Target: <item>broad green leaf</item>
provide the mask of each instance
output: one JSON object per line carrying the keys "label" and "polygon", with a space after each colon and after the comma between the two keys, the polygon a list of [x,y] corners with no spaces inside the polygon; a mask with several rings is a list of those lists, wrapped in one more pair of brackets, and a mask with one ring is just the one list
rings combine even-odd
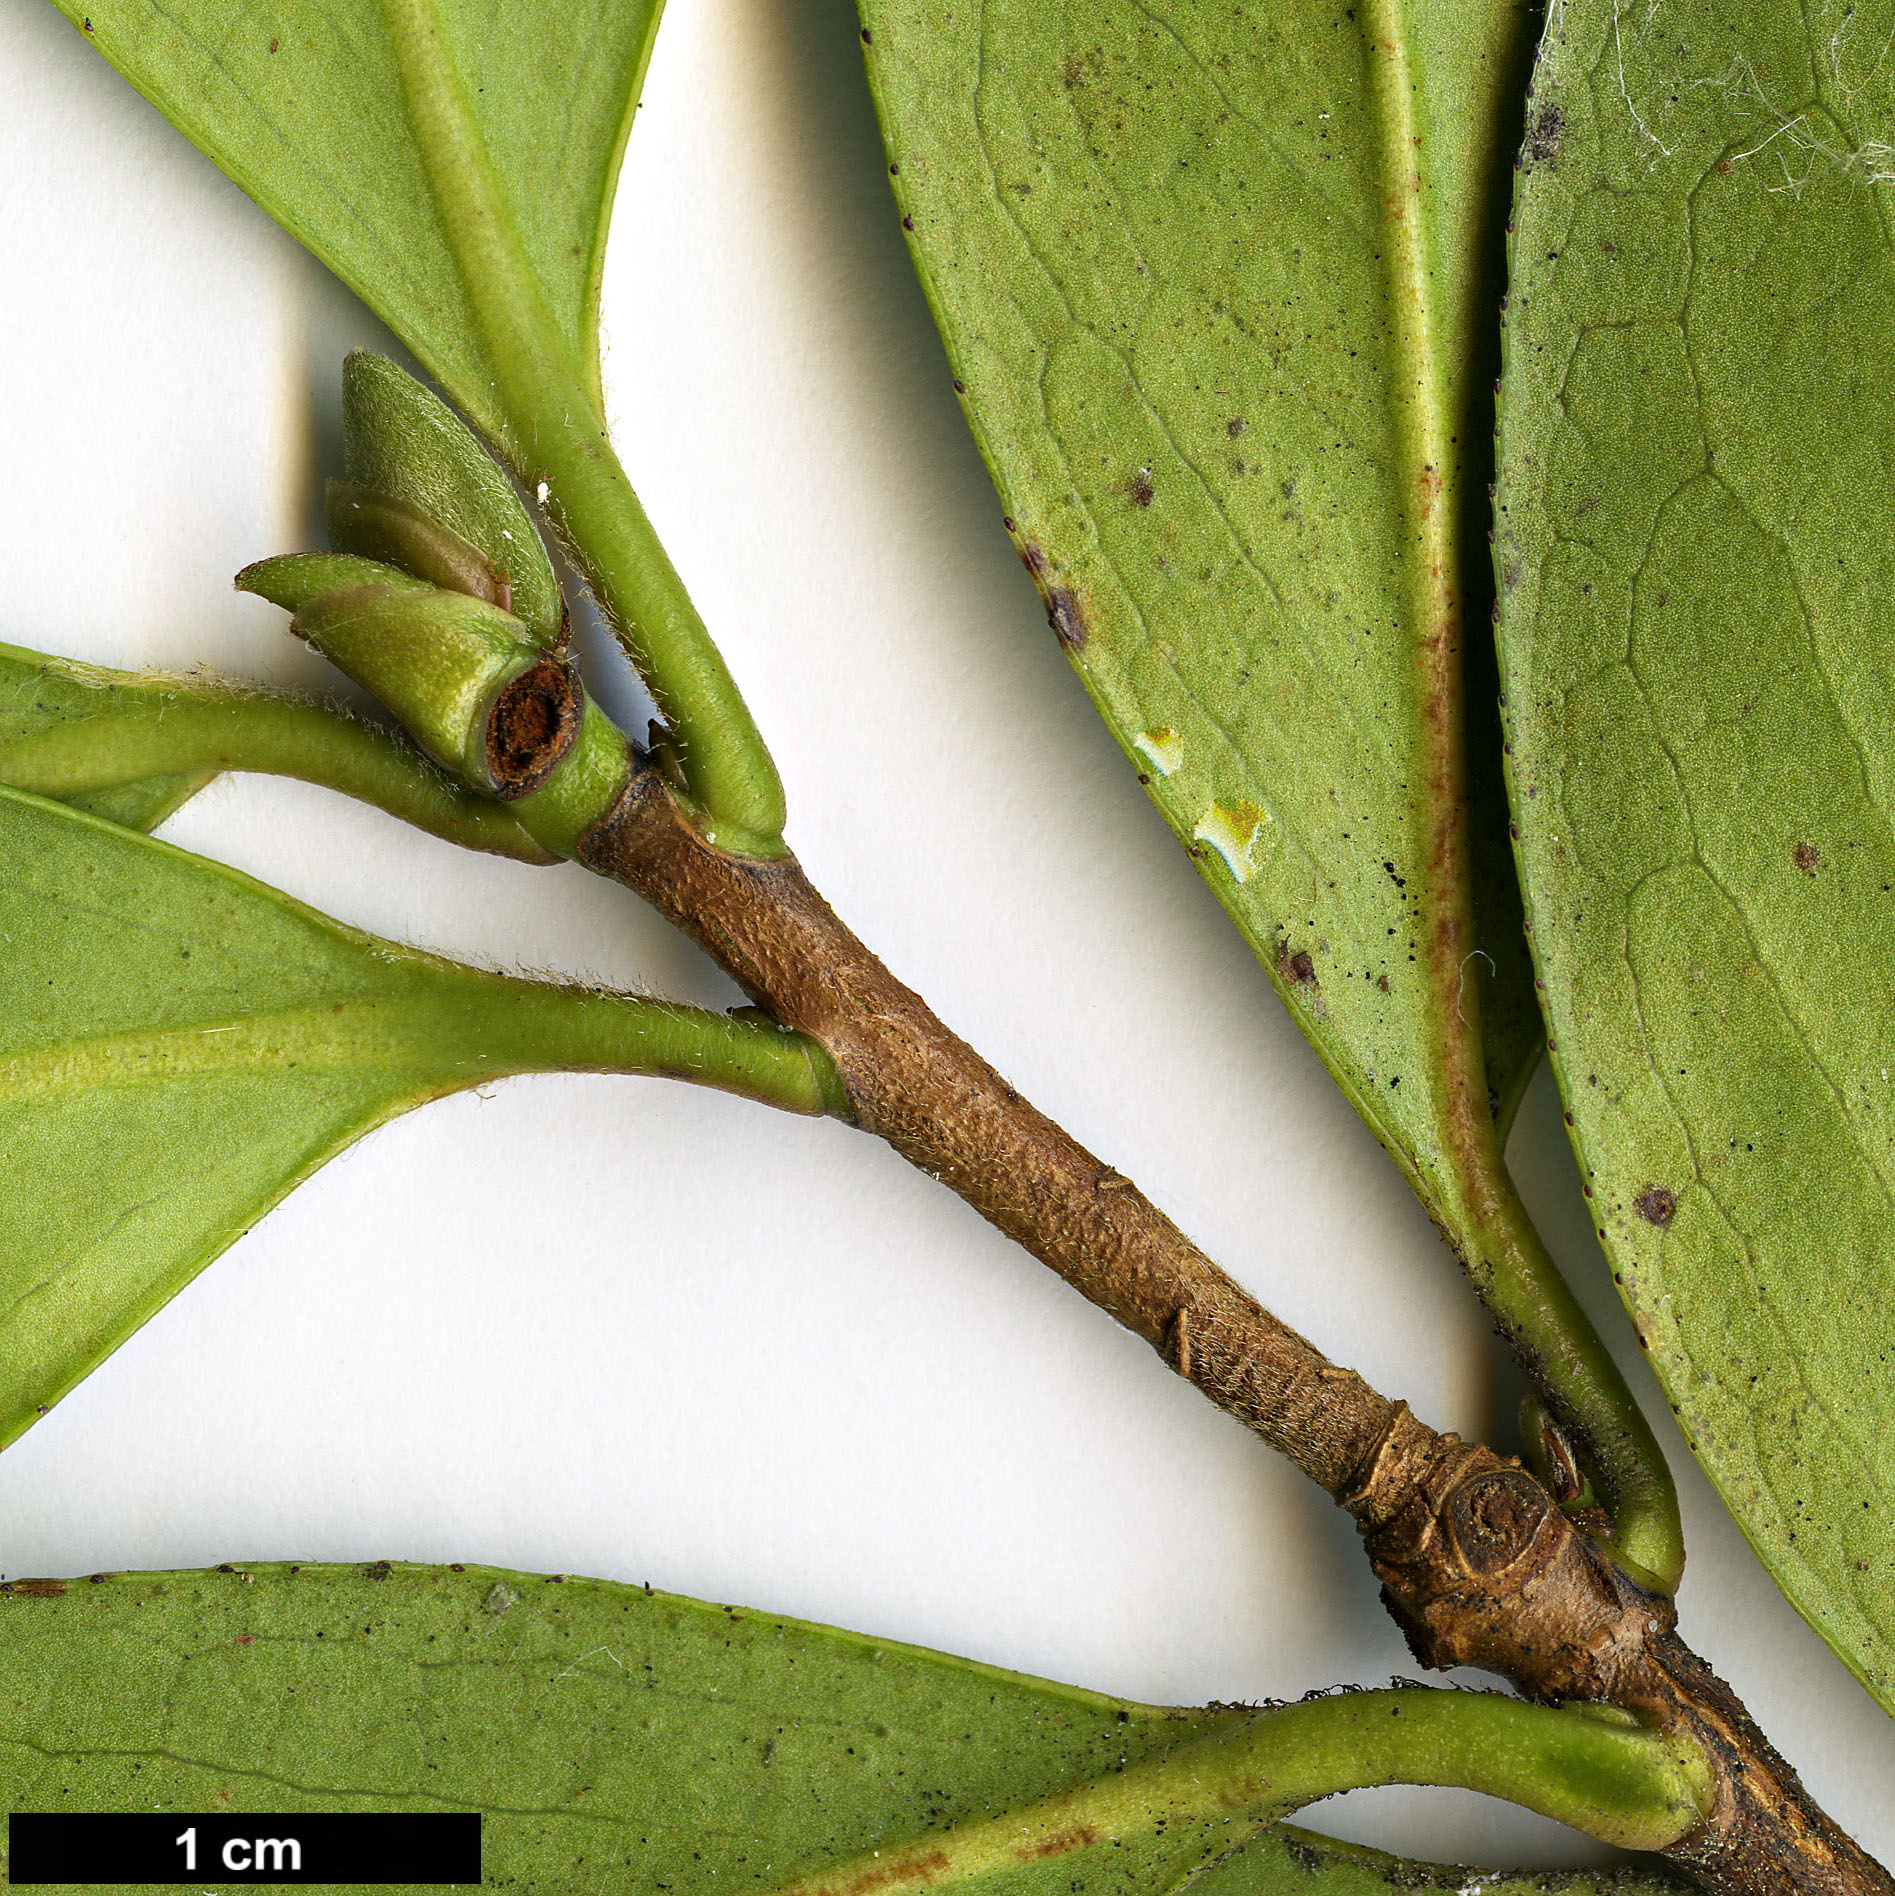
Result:
{"label": "broad green leaf", "polygon": [[1115,4],[862,0],[868,60],[904,222],[977,436],[1055,631],[1110,727],[1332,1073],[1411,1181],[1570,1431],[1617,1521],[1621,1550],[1663,1590],[1681,1566],[1675,1499],[1647,1423],[1538,1240],[1506,1175],[1499,1144],[1542,1037],[1506,839],[1486,628],[1493,581],[1483,538],[1501,237],[1528,49],[1528,12],[1514,0]]}
{"label": "broad green leaf", "polygon": [[[365,1567],[283,1566],[0,1587],[0,1789],[9,1810],[481,1811],[486,1885],[543,1892],[768,1891],[886,1845],[876,1887],[914,1888],[901,1871],[959,1823],[1009,1811],[1092,1779],[1108,1786],[1173,1749],[1272,1716],[1227,1708],[1176,1711],[1143,1706],[837,1630],[621,1586],[476,1568],[425,1569],[378,1563]],[[1186,1837],[1163,1825],[1109,1848],[1074,1835],[1036,1861],[955,1885],[1010,1896],[1064,1896],[1074,1887],[1157,1896],[1185,1887],[1219,1896],[1383,1896],[1387,1887],[1464,1890],[1468,1872],[1409,1863],[1280,1826],[1205,1869],[1209,1827]],[[1667,1896],[1679,1886],[1660,1876],[1481,1877],[1482,1895]]]}
{"label": "broad green leaf", "polygon": [[480,972],[350,930],[235,872],[51,802],[0,790],[0,1446],[19,1434],[291,1188],[369,1128],[426,1100],[512,1072],[561,1069],[668,1071],[810,1111],[827,1110],[818,1069],[801,1040],[714,1015]]}
{"label": "broad green leaf", "polygon": [[1508,321],[1498,547],[1504,670],[1521,861],[1559,1073],[1600,1234],[1625,1298],[1694,1450],[1784,1591],[1886,1707],[1895,1712],[1895,1077],[1890,1025],[1895,963],[1895,685],[1895,523],[1888,484],[1895,451],[1895,8],[1881,0],[1673,0],[1661,10],[1579,0],[1555,10],[1531,111]]}
{"label": "broad green leaf", "polygon": [[142,0],[58,0],[62,11],[121,72],[270,213],[380,313],[486,433],[500,433],[481,315],[472,308],[406,104],[401,69],[410,42],[423,42],[469,110],[506,222],[532,279],[516,292],[540,302],[596,388],[599,280],[612,192],[660,9],[656,0],[318,0],[259,8],[244,0],[196,0],[183,8]]}
{"label": "broad green leaf", "polygon": [[[1417,899],[1435,866],[1430,744],[1443,703],[1427,648],[1442,625],[1486,617],[1485,562],[1468,544],[1469,500],[1484,484],[1485,311],[1496,294],[1498,232],[1526,23],[1514,0],[1420,7],[1404,29],[1387,6],[1066,5],[863,0],[868,57],[901,210],[977,436],[1056,633],[1117,738],[1344,1089],[1439,1211],[1456,1200],[1442,1148],[1444,1001]],[[1492,1091],[1510,1106],[1536,1054],[1537,1022],[1506,862],[1482,875],[1484,958],[1449,969],[1448,1011],[1468,980],[1490,1019]],[[1495,786],[1481,799],[1478,825],[1491,840],[1505,823]]]}

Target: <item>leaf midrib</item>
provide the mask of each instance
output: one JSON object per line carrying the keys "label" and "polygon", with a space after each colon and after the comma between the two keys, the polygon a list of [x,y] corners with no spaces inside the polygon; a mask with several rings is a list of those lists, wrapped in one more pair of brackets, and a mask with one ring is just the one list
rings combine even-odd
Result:
{"label": "leaf midrib", "polygon": [[1437,1124],[1455,1183],[1481,1197],[1485,1080],[1477,1013],[1470,1021],[1462,1004],[1462,962],[1473,948],[1471,872],[1467,845],[1456,520],[1461,503],[1443,387],[1426,238],[1426,207],[1402,0],[1366,0],[1359,10],[1367,60],[1369,102],[1384,186],[1385,318],[1392,362],[1388,407],[1402,522],[1401,615],[1414,666],[1414,732],[1423,762],[1424,795],[1415,800],[1415,861],[1420,873],[1421,933],[1442,1087]]}
{"label": "leaf midrib", "polygon": [[415,1080],[428,1076],[461,1084],[496,1075],[504,1064],[500,1057],[471,1047],[444,1053],[442,1043],[449,1016],[424,1001],[406,1003],[377,999],[357,999],[270,1012],[209,1019],[201,1024],[83,1036],[0,1062],[0,1109],[61,1092],[219,1077],[277,1077],[305,1066]]}
{"label": "leaf midrib", "polygon": [[585,421],[596,425],[584,374],[577,369],[509,215],[460,74],[456,71],[432,0],[376,0],[395,58],[416,152],[435,203],[437,225],[463,284],[480,351],[499,398],[495,422],[503,436],[514,435],[523,417],[542,415],[561,402],[582,401]]}

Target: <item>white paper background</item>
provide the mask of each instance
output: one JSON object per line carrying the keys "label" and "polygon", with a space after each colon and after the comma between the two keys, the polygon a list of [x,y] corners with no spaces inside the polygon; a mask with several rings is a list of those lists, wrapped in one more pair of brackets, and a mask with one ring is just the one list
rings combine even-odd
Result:
{"label": "white paper background", "polygon": [[[844,1624],[1154,1701],[1248,1700],[1413,1670],[1345,1522],[1316,1491],[948,1195],[859,1134],[656,1082],[538,1078],[436,1105],[369,1138],[276,1211],[0,1461],[0,1570],[12,1577],[265,1558],[475,1560],[620,1578]],[[633,478],[748,695],[790,787],[793,843],[845,918],[1028,1094],[1126,1172],[1283,1316],[1440,1426],[1503,1433],[1518,1387],[1444,1247],[1306,1047],[1091,711],[1008,544],[899,238],[847,7],[838,0],[676,0],[625,167],[606,288],[613,426]],[[274,610],[229,588],[238,565],[316,541],[319,476],[337,463],[339,358],[384,332],[36,0],[0,0],[0,534],[0,637],[100,661],[326,683]],[[536,871],[462,854],[318,791],[252,777],[218,783],[165,831],[355,923],[459,955],[727,1003],[722,977],[628,897],[578,870]],[[1684,1623],[1843,1822],[1885,1858],[1895,1854],[1895,1744],[1888,1723],[1774,1593],[1666,1426],[1691,1534]],[[1418,1854],[1543,1865],[1604,1859],[1580,1838],[1483,1798],[1389,1790],[1316,1810],[1316,1825]],[[1594,1250],[1551,1090],[1538,1085],[1513,1146],[1524,1188],[1655,1414],[1664,1414]]]}

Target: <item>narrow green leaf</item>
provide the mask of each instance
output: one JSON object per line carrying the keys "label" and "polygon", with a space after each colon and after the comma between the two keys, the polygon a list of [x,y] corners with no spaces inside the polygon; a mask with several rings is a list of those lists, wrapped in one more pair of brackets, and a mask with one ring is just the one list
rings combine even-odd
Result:
{"label": "narrow green leaf", "polygon": [[[487,1884],[529,1891],[768,1891],[887,1845],[878,1887],[901,1888],[899,1864],[961,1824],[1093,1781],[1106,1788],[1188,1744],[1266,1724],[1272,1713],[1154,1709],[820,1626],[620,1586],[483,1569],[422,1569],[381,1563],[16,1583],[0,1590],[0,1794],[17,1810],[480,1810]],[[1237,1896],[1379,1896],[1389,1885],[1460,1891],[1467,1873],[1402,1862],[1281,1827],[1206,1868],[1209,1829],[1187,1823],[1188,1837],[1148,1833],[1095,1852],[1084,1840],[957,1886],[1018,1896],[1066,1896],[1081,1869],[1088,1889],[1158,1896],[1184,1887]],[[1660,1876],[1531,1879],[1481,1876],[1487,1894],[1666,1896],[1679,1886]]]}
{"label": "narrow green leaf", "polygon": [[490,974],[389,944],[334,923],[235,872],[41,799],[0,790],[0,1446],[17,1436],[291,1188],[371,1127],[424,1101],[513,1072],[560,1069],[665,1072],[815,1113],[832,1110],[841,1094],[825,1059],[797,1035],[694,1010]]}
{"label": "narrow green leaf", "polygon": [[1600,1474],[1628,1553],[1668,1587],[1681,1561],[1674,1499],[1649,1430],[1525,1218],[1502,1165],[1498,1142],[1536,1056],[1541,1034],[1506,838],[1487,636],[1492,580],[1484,542],[1501,239],[1530,38],[1517,0],[1144,6],[862,0],[868,60],[904,221],[978,439],[1057,635],[1118,740],[1335,1077],[1420,1194]]}
{"label": "narrow green leaf", "polygon": [[1510,297],[1498,547],[1503,654],[1521,860],[1560,1077],[1601,1240],[1692,1447],[1783,1590],[1887,1708],[1895,1712],[1895,1343],[1895,1063],[1888,1040],[1895,939],[1890,650],[1895,643],[1895,556],[1887,489],[1895,455],[1895,8],[1827,0],[1676,0],[1661,11],[1576,0],[1555,10],[1531,111]]}

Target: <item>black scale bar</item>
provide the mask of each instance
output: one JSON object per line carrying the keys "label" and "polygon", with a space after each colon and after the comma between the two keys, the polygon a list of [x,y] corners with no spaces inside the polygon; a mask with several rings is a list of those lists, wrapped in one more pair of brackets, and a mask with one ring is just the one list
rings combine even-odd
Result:
{"label": "black scale bar", "polygon": [[299,1813],[283,1814],[11,1814],[8,1820],[9,1886],[131,1885],[348,1884],[388,1887],[479,1885],[481,1878],[481,1817],[477,1814]]}

